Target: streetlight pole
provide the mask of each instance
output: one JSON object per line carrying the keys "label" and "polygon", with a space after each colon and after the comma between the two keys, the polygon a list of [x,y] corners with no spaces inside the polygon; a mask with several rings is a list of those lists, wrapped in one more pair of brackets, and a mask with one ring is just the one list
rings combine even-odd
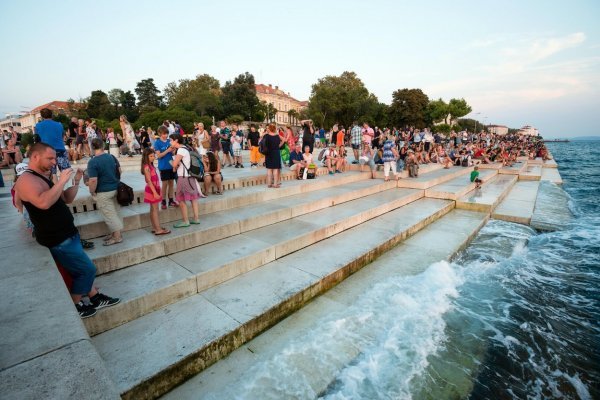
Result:
{"label": "streetlight pole", "polygon": [[[477,117],[474,118],[475,122],[475,125],[474,134],[478,133],[477,132]],[[482,112],[478,112],[473,114],[476,116],[482,114],[480,113]]]}

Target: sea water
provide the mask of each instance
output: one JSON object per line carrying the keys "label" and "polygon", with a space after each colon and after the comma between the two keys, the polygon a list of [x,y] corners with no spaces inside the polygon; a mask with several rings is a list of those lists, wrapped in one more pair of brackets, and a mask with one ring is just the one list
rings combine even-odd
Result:
{"label": "sea water", "polygon": [[600,151],[600,142],[592,143],[558,143],[549,145],[559,165],[573,218],[551,232],[537,231],[527,226],[492,220],[483,228],[470,245],[451,262],[437,261],[417,274],[392,277],[357,295],[351,304],[307,323],[267,358],[258,358],[240,372],[233,365],[227,372],[235,375],[229,385],[218,385],[213,392],[193,392],[193,398],[286,399],[586,399],[600,398],[600,191],[600,166],[596,156]]}

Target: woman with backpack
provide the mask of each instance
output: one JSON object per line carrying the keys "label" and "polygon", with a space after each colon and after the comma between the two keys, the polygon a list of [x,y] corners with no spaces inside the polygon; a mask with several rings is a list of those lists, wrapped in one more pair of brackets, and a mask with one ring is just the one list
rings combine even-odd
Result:
{"label": "woman with backpack", "polygon": [[[197,179],[191,175],[189,170],[192,164],[190,152],[184,144],[183,137],[179,134],[174,134],[170,136],[171,142],[171,146],[176,149],[172,165],[173,171],[177,173],[177,185],[176,196],[182,216],[182,220],[174,225],[175,228],[181,228],[188,227],[192,224],[199,224],[199,209],[198,200],[201,196],[198,187]],[[186,202],[190,201],[193,213],[193,219],[188,219],[188,212]]]}

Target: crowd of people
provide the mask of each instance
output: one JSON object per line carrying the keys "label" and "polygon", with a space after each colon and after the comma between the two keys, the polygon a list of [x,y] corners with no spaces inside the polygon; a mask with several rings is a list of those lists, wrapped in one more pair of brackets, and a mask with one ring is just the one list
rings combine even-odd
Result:
{"label": "crowd of people", "polygon": [[[87,187],[110,232],[103,240],[105,247],[123,242],[123,222],[117,197],[121,176],[120,157],[140,154],[140,171],[146,182],[144,200],[148,205],[153,235],[165,235],[172,232],[160,224],[159,209],[178,208],[182,219],[172,227],[183,228],[199,223],[199,199],[208,196],[214,184],[217,196],[223,193],[223,168],[244,168],[243,149],[249,150],[249,167],[254,168],[265,167],[267,188],[281,188],[281,169],[290,167],[297,179],[314,179],[319,162],[332,175],[346,171],[349,164],[358,164],[369,169],[373,179],[378,166],[383,168],[385,181],[389,180],[391,173],[397,181],[405,168],[411,177],[418,176],[419,164],[437,163],[446,168],[476,166],[469,179],[479,188],[481,184],[477,165],[495,162],[510,166],[521,156],[549,158],[546,148],[540,138],[521,135],[497,135],[486,132],[452,132],[448,135],[434,133],[429,129],[371,128],[368,123],[359,124],[356,120],[347,131],[340,123],[327,130],[314,128],[312,120],[302,120],[300,128],[252,125],[245,132],[240,126],[222,121],[206,130],[202,123],[195,124],[193,132],[187,136],[175,121],[166,121],[154,131],[145,127],[135,131],[124,115],[120,119],[121,132],[99,130],[93,120],[72,119],[66,132],[61,124],[53,120],[51,110],[43,109],[35,131],[36,143],[29,147],[24,161],[15,131],[2,134],[2,166],[16,165],[16,179],[12,190],[15,207],[22,212],[38,243],[49,248],[56,263],[66,270],[73,281],[71,292],[74,304],[82,317],[90,317],[97,309],[115,304],[120,300],[99,293],[93,285],[96,268],[83,249],[94,247],[93,243],[81,239],[67,204],[73,201],[82,180]],[[86,170],[72,168],[70,163],[89,156]],[[346,148],[352,149],[352,157],[346,154]]]}

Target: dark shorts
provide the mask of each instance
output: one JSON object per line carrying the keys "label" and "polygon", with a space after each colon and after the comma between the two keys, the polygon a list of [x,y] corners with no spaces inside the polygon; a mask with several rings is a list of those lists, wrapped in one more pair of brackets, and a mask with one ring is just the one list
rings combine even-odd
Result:
{"label": "dark shorts", "polygon": [[223,153],[230,153],[230,147],[231,143],[229,142],[221,142],[221,145]]}
{"label": "dark shorts", "polygon": [[356,144],[353,144],[351,145],[352,149],[358,150],[360,149],[360,145]]}
{"label": "dark shorts", "polygon": [[84,135],[77,135],[76,140],[76,144],[83,144],[84,142]]}
{"label": "dark shorts", "polygon": [[160,173],[161,181],[176,180],[177,178],[177,174],[171,169],[167,169],[169,170],[160,170]]}

